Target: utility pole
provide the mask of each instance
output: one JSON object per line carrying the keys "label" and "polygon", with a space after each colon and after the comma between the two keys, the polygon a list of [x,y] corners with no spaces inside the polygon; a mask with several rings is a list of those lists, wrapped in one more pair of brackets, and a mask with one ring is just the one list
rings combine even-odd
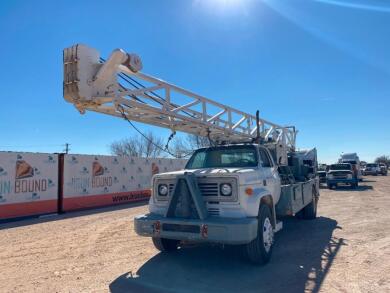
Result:
{"label": "utility pole", "polygon": [[67,155],[70,149],[69,148],[70,144],[69,143],[65,143],[65,150],[64,150]]}

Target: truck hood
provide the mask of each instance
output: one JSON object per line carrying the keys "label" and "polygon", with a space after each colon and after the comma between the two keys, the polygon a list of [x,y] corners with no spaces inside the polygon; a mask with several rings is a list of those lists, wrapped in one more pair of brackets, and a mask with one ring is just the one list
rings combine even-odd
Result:
{"label": "truck hood", "polygon": [[227,176],[231,177],[232,175],[240,178],[241,184],[248,184],[257,182],[260,178],[260,173],[258,168],[206,168],[202,169],[187,169],[176,171],[158,174],[155,175],[154,178],[162,179],[173,178],[179,175],[183,175],[185,172],[189,172],[193,173],[197,176],[210,176],[210,177],[214,176],[216,177]]}

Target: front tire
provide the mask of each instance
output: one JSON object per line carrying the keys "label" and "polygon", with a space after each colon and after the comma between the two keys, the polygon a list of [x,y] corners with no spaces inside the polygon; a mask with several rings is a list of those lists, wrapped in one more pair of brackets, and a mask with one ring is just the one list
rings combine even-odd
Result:
{"label": "front tire", "polygon": [[179,240],[169,239],[156,237],[152,237],[153,245],[154,243],[155,248],[162,252],[167,252],[176,251],[178,247],[179,243]]}
{"label": "front tire", "polygon": [[258,222],[258,226],[257,237],[249,243],[244,246],[244,250],[246,258],[253,264],[263,265],[269,262],[272,254],[274,233],[272,223],[272,216],[271,211],[269,207],[265,205],[261,205],[259,211]]}

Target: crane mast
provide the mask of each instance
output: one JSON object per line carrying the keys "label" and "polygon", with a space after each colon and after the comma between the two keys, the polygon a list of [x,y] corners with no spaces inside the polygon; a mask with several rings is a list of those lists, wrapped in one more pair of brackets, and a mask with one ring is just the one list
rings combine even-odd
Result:
{"label": "crane mast", "polygon": [[84,45],[78,44],[63,50],[64,75],[63,92],[65,100],[73,104],[83,115],[87,110],[124,118],[131,120],[200,136],[206,136],[218,142],[236,143],[253,141],[257,140],[274,150],[279,154],[278,164],[287,164],[287,153],[295,150],[296,131],[294,126],[284,127],[228,106],[141,72],[142,62],[136,54],[129,54],[120,49],[115,49],[107,60],[102,59],[98,51]]}

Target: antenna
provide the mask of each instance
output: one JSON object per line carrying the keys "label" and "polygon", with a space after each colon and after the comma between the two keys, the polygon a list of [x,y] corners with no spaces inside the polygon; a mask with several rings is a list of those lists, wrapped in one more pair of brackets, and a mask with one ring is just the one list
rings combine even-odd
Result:
{"label": "antenna", "polygon": [[71,145],[69,143],[65,143],[65,147],[64,151],[67,155],[70,149],[69,146]]}
{"label": "antenna", "polygon": [[260,124],[259,111],[258,109],[256,112],[256,135],[255,142],[259,144],[260,142],[261,137],[260,134],[260,127],[259,129]]}

